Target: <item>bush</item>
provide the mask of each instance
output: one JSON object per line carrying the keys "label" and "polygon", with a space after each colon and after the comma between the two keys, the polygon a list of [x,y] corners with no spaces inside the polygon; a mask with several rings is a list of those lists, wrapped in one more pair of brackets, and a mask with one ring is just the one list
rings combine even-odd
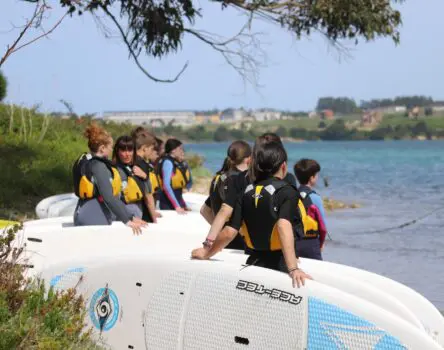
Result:
{"label": "bush", "polygon": [[320,135],[321,139],[326,140],[345,140],[349,138],[352,133],[350,130],[348,130],[343,120],[342,119],[338,119],[324,130],[322,131]]}
{"label": "bush", "polygon": [[15,235],[22,226],[17,225],[3,231],[0,237],[0,327],[1,331],[0,344],[0,349],[100,349],[93,341],[91,330],[85,330],[84,319],[87,313],[83,298],[73,289],[61,292],[56,292],[52,289],[46,290],[43,281],[24,278],[27,268],[16,262],[25,259],[22,255],[23,248],[11,248]]}
{"label": "bush", "polygon": [[223,126],[221,126],[217,128],[214,134],[214,141],[219,142],[221,142],[226,141],[230,139],[230,134],[229,130],[225,127]]}
{"label": "bush", "polygon": [[286,137],[288,134],[287,129],[285,127],[281,126],[274,132],[280,137]]}
{"label": "bush", "polygon": [[6,97],[7,93],[7,80],[6,78],[0,70],[0,102]]}

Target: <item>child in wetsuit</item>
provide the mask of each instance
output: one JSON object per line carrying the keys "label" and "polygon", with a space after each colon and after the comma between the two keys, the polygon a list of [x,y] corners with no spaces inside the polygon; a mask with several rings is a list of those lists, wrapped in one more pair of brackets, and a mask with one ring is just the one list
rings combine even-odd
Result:
{"label": "child in wetsuit", "polygon": [[314,191],[313,188],[316,184],[318,179],[318,175],[321,169],[319,163],[311,159],[301,159],[295,164],[294,169],[297,179],[300,185],[298,189],[303,203],[308,216],[312,217],[318,224],[318,230],[315,232],[307,232],[304,238],[296,243],[297,251],[298,256],[315,259],[322,260],[322,253],[327,232],[326,228],[325,213],[321,196]]}

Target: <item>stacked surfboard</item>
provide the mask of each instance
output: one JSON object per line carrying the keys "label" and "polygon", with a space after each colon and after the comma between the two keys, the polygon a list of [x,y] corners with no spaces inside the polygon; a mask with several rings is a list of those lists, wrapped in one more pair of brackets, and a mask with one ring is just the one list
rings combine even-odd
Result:
{"label": "stacked surfboard", "polygon": [[131,230],[119,222],[109,226],[73,227],[72,216],[26,222],[15,243],[28,245],[25,252],[30,273],[44,278],[47,284],[57,289],[75,288],[86,297],[88,309],[88,325],[93,328],[99,340],[115,349],[172,349],[250,348],[255,349],[442,349],[444,344],[444,319],[435,307],[425,298],[408,287],[387,278],[368,272],[339,264],[301,259],[301,267],[315,279],[301,288],[292,288],[290,278],[285,274],[244,264],[247,257],[238,251],[225,250],[209,261],[190,260],[191,249],[199,247],[210,226],[197,213],[191,212],[186,215],[179,215],[174,212],[164,212],[158,224],[150,224],[139,237],[132,235]]}
{"label": "stacked surfboard", "polygon": [[[65,216],[73,216],[77,204],[78,198],[74,193],[67,193],[65,194],[55,195],[44,199],[38,203],[35,209],[37,217],[41,219]],[[204,195],[199,194],[190,192],[186,192],[184,195],[184,199],[190,208],[194,211],[199,211],[202,205],[206,198]]]}

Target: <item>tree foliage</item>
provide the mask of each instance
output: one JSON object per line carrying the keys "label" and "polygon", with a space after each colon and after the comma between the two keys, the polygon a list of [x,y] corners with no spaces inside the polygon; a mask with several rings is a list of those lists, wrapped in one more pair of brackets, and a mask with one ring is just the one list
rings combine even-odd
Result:
{"label": "tree foliage", "polygon": [[402,96],[396,97],[392,99],[388,98],[382,99],[373,99],[369,101],[361,101],[361,108],[366,109],[371,109],[384,107],[397,106],[404,106],[409,109],[417,106],[422,107],[431,105],[435,101],[430,97],[422,96],[418,96]]}
{"label": "tree foliage", "polygon": [[0,102],[6,97],[7,93],[7,82],[6,78],[0,70]]}
{"label": "tree foliage", "polygon": [[358,108],[355,101],[353,99],[345,97],[337,97],[339,98],[331,97],[323,97],[319,99],[316,108],[317,111],[332,110],[336,113],[343,114],[348,114],[356,112]]}
{"label": "tree foliage", "polygon": [[[59,4],[71,15],[81,15],[87,12],[92,13],[98,21],[103,13],[115,25],[131,56],[139,67],[150,79],[166,82],[173,82],[182,74],[188,64],[172,79],[159,79],[149,73],[137,59],[142,52],[150,56],[161,58],[181,49],[186,35],[194,37],[220,53],[228,63],[250,82],[260,64],[258,57],[260,50],[260,43],[251,29],[251,21],[261,19],[280,26],[299,38],[310,35],[315,32],[324,36],[332,43],[341,48],[340,39],[351,39],[357,42],[360,37],[369,42],[379,37],[391,37],[397,44],[399,40],[399,27],[401,23],[401,14],[393,5],[403,2],[403,0],[283,0],[211,0],[220,4],[222,10],[229,7],[239,10],[246,15],[246,23],[233,38],[222,38],[215,32],[199,30],[194,27],[196,19],[204,14],[198,2],[187,0],[59,0]],[[32,3],[45,3],[46,0],[21,0]]]}

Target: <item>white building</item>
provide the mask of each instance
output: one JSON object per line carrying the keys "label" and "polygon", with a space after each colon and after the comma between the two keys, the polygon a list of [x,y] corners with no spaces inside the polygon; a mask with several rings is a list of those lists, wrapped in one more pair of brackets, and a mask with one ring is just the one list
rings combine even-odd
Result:
{"label": "white building", "polygon": [[252,112],[252,114],[253,118],[257,121],[264,121],[277,120],[281,119],[282,113],[278,111],[271,110],[267,110],[263,109],[265,110],[259,110]]}
{"label": "white building", "polygon": [[186,126],[194,124],[195,113],[190,111],[108,111],[103,113],[103,121],[111,121],[117,123],[130,123],[134,125],[149,125],[155,127],[161,127],[169,124]]}
{"label": "white building", "polygon": [[244,120],[248,115],[248,113],[243,109],[232,109],[230,108],[225,110],[221,112],[220,118],[221,122],[235,122]]}

